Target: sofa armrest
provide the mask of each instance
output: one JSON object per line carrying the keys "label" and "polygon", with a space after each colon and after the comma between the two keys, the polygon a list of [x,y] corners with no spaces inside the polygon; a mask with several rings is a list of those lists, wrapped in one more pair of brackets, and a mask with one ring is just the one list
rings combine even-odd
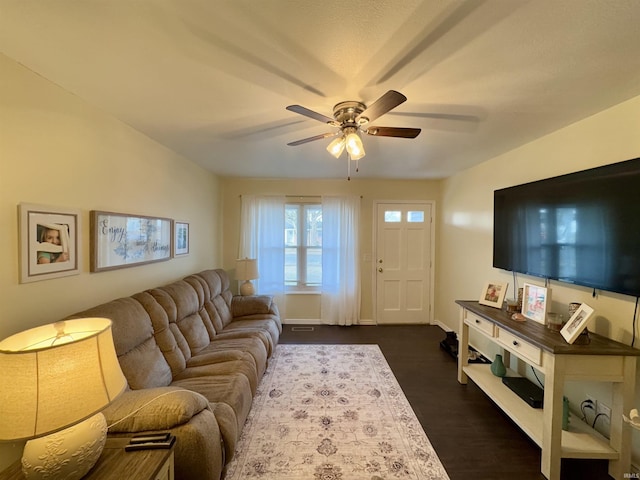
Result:
{"label": "sofa armrest", "polygon": [[236,295],[232,297],[231,308],[232,317],[236,318],[246,316],[260,314],[265,314],[278,315],[278,311],[273,301],[273,297],[268,295],[252,295],[244,296]]}
{"label": "sofa armrest", "polygon": [[191,418],[205,409],[210,410],[209,402],[205,397],[195,392],[176,387],[160,387],[156,388],[133,390],[127,390],[103,411],[107,420],[108,428],[110,433],[124,432],[131,433],[144,431],[169,429],[189,422]]}

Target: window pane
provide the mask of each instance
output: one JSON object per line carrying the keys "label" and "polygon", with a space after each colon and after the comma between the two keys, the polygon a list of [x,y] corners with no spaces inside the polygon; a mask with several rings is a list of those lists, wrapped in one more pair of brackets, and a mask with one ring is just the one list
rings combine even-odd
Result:
{"label": "window pane", "polygon": [[296,285],[298,281],[298,277],[297,258],[298,255],[297,248],[285,247],[285,285]]}
{"label": "window pane", "polygon": [[298,245],[298,232],[299,210],[299,206],[295,205],[286,205],[285,210],[285,246],[293,246]]}
{"label": "window pane", "polygon": [[322,209],[320,205],[306,206],[306,222],[305,229],[307,234],[306,243],[307,246],[322,246]]}
{"label": "window pane", "polygon": [[400,222],[401,220],[401,211],[385,211],[384,216],[384,221],[387,222]]}
{"label": "window pane", "polygon": [[307,248],[307,275],[306,284],[310,286],[317,286],[321,285],[322,281],[322,252],[321,248]]}
{"label": "window pane", "polygon": [[424,221],[424,211],[408,211],[407,214],[407,221],[411,223],[423,223]]}

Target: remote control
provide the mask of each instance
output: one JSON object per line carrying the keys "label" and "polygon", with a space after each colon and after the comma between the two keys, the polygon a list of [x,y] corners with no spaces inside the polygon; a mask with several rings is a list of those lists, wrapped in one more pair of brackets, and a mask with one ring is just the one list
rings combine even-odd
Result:
{"label": "remote control", "polygon": [[175,441],[175,437],[171,436],[169,440],[163,442],[153,441],[155,442],[140,443],[130,444],[125,446],[125,451],[132,451],[154,449],[168,449],[173,445]]}
{"label": "remote control", "polygon": [[163,442],[169,440],[170,434],[168,433],[161,433],[157,434],[135,435],[131,438],[129,443],[132,444],[154,442]]}

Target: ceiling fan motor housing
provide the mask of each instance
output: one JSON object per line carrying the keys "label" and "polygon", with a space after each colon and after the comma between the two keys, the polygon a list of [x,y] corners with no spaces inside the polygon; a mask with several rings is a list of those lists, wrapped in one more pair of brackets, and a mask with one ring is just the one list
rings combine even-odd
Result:
{"label": "ceiling fan motor housing", "polygon": [[368,118],[364,117],[357,119],[360,114],[366,110],[366,105],[357,101],[344,101],[335,105],[333,109],[333,116],[340,125],[343,130],[346,127],[352,127],[356,128],[368,122]]}

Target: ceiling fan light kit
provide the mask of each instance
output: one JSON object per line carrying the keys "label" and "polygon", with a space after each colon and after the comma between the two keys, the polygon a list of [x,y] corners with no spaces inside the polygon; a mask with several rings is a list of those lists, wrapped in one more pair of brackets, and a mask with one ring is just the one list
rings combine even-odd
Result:
{"label": "ceiling fan light kit", "polygon": [[390,90],[368,107],[364,103],[356,101],[346,101],[336,104],[333,109],[334,119],[306,108],[299,105],[289,105],[286,109],[324,123],[330,126],[339,128],[340,132],[323,134],[288,143],[289,146],[295,146],[336,135],[340,135],[327,146],[327,151],[336,158],[340,157],[343,151],[347,150],[348,155],[349,179],[350,177],[349,160],[357,161],[366,155],[363,144],[358,131],[374,136],[384,136],[402,138],[416,138],[421,130],[416,128],[386,127],[373,126],[367,127],[369,123],[406,101],[406,97],[397,91]]}
{"label": "ceiling fan light kit", "polygon": [[364,147],[360,138],[355,130],[347,134],[345,138],[346,148],[349,154],[350,160],[358,160],[366,155],[365,154]]}
{"label": "ceiling fan light kit", "polygon": [[336,158],[336,159],[340,157],[345,148],[345,140],[344,135],[340,137],[335,139],[327,146],[327,151]]}

